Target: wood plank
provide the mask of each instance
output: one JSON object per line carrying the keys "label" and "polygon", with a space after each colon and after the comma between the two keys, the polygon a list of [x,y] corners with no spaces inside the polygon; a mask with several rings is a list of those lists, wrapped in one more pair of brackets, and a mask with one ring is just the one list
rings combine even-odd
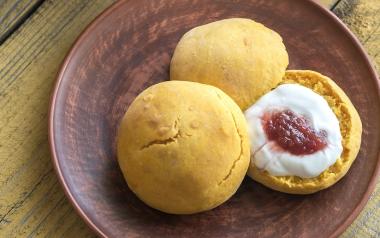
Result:
{"label": "wood plank", "polygon": [[[380,73],[380,1],[376,0],[343,0],[334,8],[334,13],[347,25],[363,44],[376,68],[378,73]],[[380,183],[378,183],[374,193],[371,197],[365,209],[361,213],[354,223],[350,226],[342,236],[343,238],[356,237],[361,237],[365,238],[374,237],[380,237]]]}
{"label": "wood plank", "polygon": [[73,42],[88,23],[105,8],[111,4],[114,0],[46,0],[37,10],[0,48],[0,165],[0,237],[15,237],[40,236],[55,237],[59,236],[74,237],[93,237],[94,235],[73,210],[63,193],[52,167],[47,139],[47,114],[50,92],[56,77],[56,73],[62,61]]}
{"label": "wood plank", "polygon": [[5,41],[7,37],[13,33],[36,9],[42,4],[43,0],[4,0],[0,2],[0,44]]}
{"label": "wood plank", "polygon": [[347,25],[363,44],[371,58],[375,64],[375,66],[379,73],[380,57],[380,1],[376,0],[342,0],[337,6],[334,10],[334,13]]}
{"label": "wood plank", "polygon": [[[38,9],[0,48],[0,165],[0,231],[0,237],[24,237],[28,236],[65,237],[94,237],[94,235],[73,210],[63,193],[52,168],[47,140],[47,111],[50,92],[60,64],[74,40],[90,21],[114,0],[46,0]],[[376,11],[369,11],[365,5],[365,0],[355,2],[355,7],[351,7],[350,1],[341,0],[334,10],[359,36],[376,62],[379,63],[378,46],[380,39],[378,28],[374,22],[380,23],[379,18],[372,18]],[[368,205],[359,218],[347,231],[342,237],[371,237],[380,236],[378,227],[380,214],[378,209],[380,190],[379,186]],[[329,7],[334,5],[333,1],[321,0],[324,5]],[[1,5],[11,2],[15,0],[5,0]],[[363,19],[359,17],[367,14],[372,14]],[[3,16],[2,10],[0,6],[0,16]]]}
{"label": "wood plank", "polygon": [[336,6],[334,5],[340,1],[341,0],[319,0],[319,2],[322,6],[326,6],[325,7],[330,9],[331,8],[334,6]]}

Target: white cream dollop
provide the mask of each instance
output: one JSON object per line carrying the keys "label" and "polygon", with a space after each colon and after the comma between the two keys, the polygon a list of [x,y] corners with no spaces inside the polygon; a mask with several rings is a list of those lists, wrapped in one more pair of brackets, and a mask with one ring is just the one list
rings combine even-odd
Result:
{"label": "white cream dollop", "polygon": [[[343,149],[341,140],[342,141],[338,119],[324,98],[306,87],[296,84],[283,84],[262,97],[253,105],[245,111],[245,116],[247,121],[249,134],[251,143],[251,162],[258,168],[265,171],[274,176],[298,176],[302,178],[311,178],[316,177],[329,167],[334,164],[341,154]],[[290,110],[295,113],[302,116],[309,121],[311,127],[316,131],[325,131],[327,145],[323,149],[307,155],[295,155],[285,151],[274,150],[276,141],[269,141],[263,127],[262,120],[264,113],[273,110]]]}

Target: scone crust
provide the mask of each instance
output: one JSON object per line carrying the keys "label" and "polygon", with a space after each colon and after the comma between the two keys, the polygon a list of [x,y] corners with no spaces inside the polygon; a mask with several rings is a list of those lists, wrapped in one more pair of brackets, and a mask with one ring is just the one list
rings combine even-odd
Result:
{"label": "scone crust", "polygon": [[241,183],[248,169],[250,158],[249,144],[245,119],[241,110],[231,98],[215,87],[194,82],[180,81],[168,81],[151,86],[141,93],[130,106],[123,119],[119,128],[117,150],[119,164],[129,187],[138,197],[151,207],[168,213],[181,214],[190,214],[211,209],[221,204],[233,195]]}
{"label": "scone crust", "polygon": [[232,18],[214,22],[193,28],[184,35],[179,42],[176,48],[171,62],[170,71],[170,80],[182,80],[198,82],[215,86],[219,88],[235,100],[242,110],[247,109],[251,104],[281,81],[289,62],[287,51],[280,35],[274,31],[261,24],[249,19],[237,18]]}
{"label": "scone crust", "polygon": [[281,84],[288,83],[296,83],[309,88],[323,97],[328,103],[337,117],[339,121],[342,138],[343,151],[341,157],[337,160],[335,164],[330,167],[317,177],[308,179],[295,176],[272,176],[266,171],[259,170],[251,161],[248,173],[248,175],[256,181],[272,189],[283,192],[293,194],[311,194],[331,186],[341,179],[347,172],[354,161],[360,149],[362,129],[362,124],[358,113],[350,100],[340,87],[331,79],[317,72],[308,70],[287,70]]}

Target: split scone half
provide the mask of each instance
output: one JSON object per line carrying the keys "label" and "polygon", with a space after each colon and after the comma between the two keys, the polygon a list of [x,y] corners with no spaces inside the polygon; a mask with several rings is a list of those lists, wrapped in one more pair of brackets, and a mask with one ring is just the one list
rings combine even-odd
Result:
{"label": "split scone half", "polygon": [[248,175],[256,181],[274,190],[294,194],[309,194],[330,187],[342,178],[348,171],[355,159],[360,149],[362,129],[362,125],[359,115],[350,100],[340,87],[331,79],[317,72],[306,70],[288,70],[279,86],[259,99],[256,103],[245,111],[251,143],[251,160]]}

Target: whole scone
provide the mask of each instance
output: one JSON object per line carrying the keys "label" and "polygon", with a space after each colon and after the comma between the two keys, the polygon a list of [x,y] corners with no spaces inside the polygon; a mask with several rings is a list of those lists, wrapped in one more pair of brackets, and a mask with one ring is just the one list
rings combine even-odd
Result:
{"label": "whole scone", "polygon": [[120,125],[118,136],[117,152],[119,164],[130,189],[143,201],[150,206],[164,212],[176,214],[191,214],[211,209],[223,203],[235,193],[242,181],[247,171],[250,158],[249,144],[245,118],[240,109],[232,99],[216,87],[193,82],[179,81],[167,81],[149,87],[138,96],[129,107]]}
{"label": "whole scone", "polygon": [[196,27],[186,33],[179,42],[176,48],[171,62],[170,71],[170,79],[192,81],[213,85],[221,89],[235,100],[243,111],[265,93],[280,83],[289,62],[288,55],[280,35],[261,24],[249,19],[237,18],[232,18],[218,21]]}
{"label": "whole scone", "polygon": [[362,124],[359,115],[350,100],[340,87],[331,79],[317,72],[306,70],[288,70],[285,75],[281,83],[296,83],[311,89],[315,92],[323,97],[331,108],[338,119],[342,138],[343,151],[340,158],[330,167],[317,177],[311,178],[302,178],[295,176],[272,176],[267,171],[259,170],[251,161],[248,173],[249,176],[260,183],[272,189],[287,193],[296,194],[310,194],[329,187],[333,185],[345,175],[354,161],[360,149],[362,129]]}

